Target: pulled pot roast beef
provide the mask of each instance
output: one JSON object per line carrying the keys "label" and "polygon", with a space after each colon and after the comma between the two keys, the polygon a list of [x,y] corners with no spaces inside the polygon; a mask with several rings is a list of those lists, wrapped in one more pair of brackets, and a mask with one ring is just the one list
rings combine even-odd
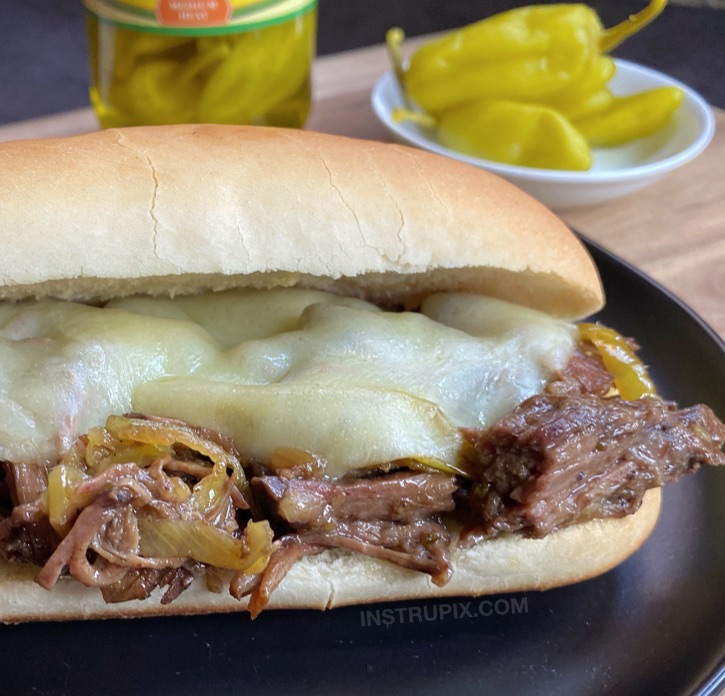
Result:
{"label": "pulled pot roast beef", "polygon": [[[32,562],[42,567],[35,581],[46,589],[52,589],[62,575],[69,574],[88,587],[100,587],[107,602],[146,598],[157,586],[167,587],[161,603],[173,601],[205,568],[197,556],[204,555],[203,545],[210,547],[209,558],[241,565],[245,558],[254,566],[256,551],[265,556],[264,530],[257,529],[254,539],[247,539],[246,512],[248,506],[238,486],[244,475],[230,443],[219,436],[170,419],[146,418],[132,414],[123,417],[111,416],[106,427],[80,437],[64,459],[49,473],[44,466],[33,467],[2,463],[11,513],[0,522],[0,550],[7,560]],[[272,534],[270,529],[267,553],[271,550]]]}
{"label": "pulled pot roast beef", "polygon": [[722,465],[725,460],[720,448],[725,440],[725,429],[708,407],[700,406],[679,410],[672,404],[653,397],[632,401],[588,395],[578,396],[544,394],[527,400],[504,419],[485,430],[464,432],[471,447],[469,468],[476,478],[468,496],[467,505],[474,519],[463,535],[467,542],[505,532],[521,532],[528,536],[543,537],[565,526],[597,518],[620,517],[637,511],[647,489],[669,483],[705,464]]}
{"label": "pulled pot roast beef", "polygon": [[566,526],[598,518],[619,517],[636,512],[647,489],[670,483],[704,465],[725,465],[725,427],[707,406],[699,405],[679,411],[675,405],[649,395],[629,402],[611,394],[615,383],[590,344],[581,344],[563,371],[548,385],[544,393],[524,401],[514,411],[489,428],[465,430],[467,469],[473,478],[462,503],[469,516],[461,536],[461,545],[469,546],[478,540],[510,531],[540,538]]}
{"label": "pulled pot roast beef", "polygon": [[0,551],[7,560],[43,565],[50,557],[60,541],[47,516],[41,514],[38,504],[48,484],[48,471],[45,465],[0,462],[0,480],[4,481],[0,496],[0,504],[5,513],[0,521]]}
{"label": "pulled pot roast beef", "polygon": [[[616,395],[613,380],[590,345],[582,343],[563,371],[540,393],[488,428],[462,430],[464,476],[453,477],[408,461],[383,463],[380,468],[333,480],[325,476],[325,462],[306,452],[279,448],[270,463],[238,462],[232,444],[217,434],[172,420],[135,418],[130,425],[117,417],[116,427],[143,435],[142,442],[157,442],[158,457],[143,449],[143,463],[126,454],[97,471],[87,471],[83,465],[111,447],[103,438],[92,456],[81,452],[90,445],[88,436],[78,439],[73,475],[83,479],[67,496],[64,513],[51,524],[42,500],[50,482],[47,467],[7,462],[0,464],[0,552],[10,561],[32,562],[42,567],[37,581],[49,590],[62,574],[69,573],[85,584],[100,587],[107,602],[146,598],[157,587],[166,587],[162,603],[173,601],[197,576],[206,574],[208,588],[219,592],[226,581],[234,598],[250,595],[249,610],[256,617],[290,569],[303,557],[337,547],[429,574],[435,584],[444,585],[450,577],[450,532],[443,519],[452,515],[463,527],[460,543],[466,545],[507,532],[540,538],[564,527],[596,518],[620,517],[637,511],[646,490],[673,481],[703,465],[724,465],[725,426],[703,405],[680,409],[652,395],[627,402]],[[208,556],[209,539],[218,554],[231,548],[231,556]],[[141,544],[141,527],[155,542]],[[174,433],[175,445],[169,449],[165,432]]]}
{"label": "pulled pot roast beef", "polygon": [[265,474],[253,477],[250,483],[255,502],[267,518],[273,520],[276,528],[286,531],[280,546],[272,555],[269,564],[256,583],[241,584],[232,592],[238,597],[253,591],[250,607],[253,617],[261,610],[274,589],[297,559],[330,548],[341,548],[430,574],[434,583],[444,585],[450,577],[450,532],[437,516],[455,509],[454,495],[458,486],[453,478],[445,474],[402,471],[327,481],[287,469],[273,475]]}

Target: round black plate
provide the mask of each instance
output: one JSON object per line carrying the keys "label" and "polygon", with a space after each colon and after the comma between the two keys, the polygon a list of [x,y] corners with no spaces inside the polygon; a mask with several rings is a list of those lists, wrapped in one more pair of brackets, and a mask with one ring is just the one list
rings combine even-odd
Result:
{"label": "round black plate", "polygon": [[[432,694],[527,694],[636,694],[643,696],[714,694],[725,686],[725,471],[702,471],[664,490],[664,509],[655,532],[634,556],[612,572],[582,584],[541,593],[514,594],[480,600],[436,600],[348,608],[325,612],[266,612],[253,624],[245,614],[0,626],[0,694],[171,694],[180,695],[303,694]],[[708,402],[722,418],[725,414],[725,345],[683,305],[636,270],[594,245],[590,245],[608,293],[608,305],[598,318],[637,338],[663,395],[685,404]]]}

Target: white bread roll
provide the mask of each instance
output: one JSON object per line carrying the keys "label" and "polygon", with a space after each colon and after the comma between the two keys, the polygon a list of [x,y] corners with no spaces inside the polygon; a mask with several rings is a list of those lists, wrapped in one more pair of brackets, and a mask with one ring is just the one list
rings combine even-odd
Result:
{"label": "white bread roll", "polygon": [[585,250],[558,218],[522,192],[497,177],[467,165],[410,148],[299,131],[229,126],[184,125],[104,131],[70,138],[8,142],[0,145],[0,299],[52,296],[68,299],[99,300],[136,293],[175,294],[240,286],[265,287],[294,285],[328,289],[377,301],[413,305],[436,290],[481,292],[570,318],[581,317],[601,307],[602,293],[597,271]]}

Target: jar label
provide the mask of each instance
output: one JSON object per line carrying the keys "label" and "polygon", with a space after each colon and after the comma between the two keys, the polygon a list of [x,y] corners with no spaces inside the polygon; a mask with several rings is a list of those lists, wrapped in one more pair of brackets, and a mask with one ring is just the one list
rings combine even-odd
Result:
{"label": "jar label", "polygon": [[221,34],[256,29],[286,21],[303,14],[317,5],[317,0],[83,0],[86,9],[101,20],[120,26],[157,33],[172,34]]}
{"label": "jar label", "polygon": [[159,0],[156,6],[156,15],[159,22],[162,26],[199,27],[226,25],[231,17],[231,5],[229,0]]}

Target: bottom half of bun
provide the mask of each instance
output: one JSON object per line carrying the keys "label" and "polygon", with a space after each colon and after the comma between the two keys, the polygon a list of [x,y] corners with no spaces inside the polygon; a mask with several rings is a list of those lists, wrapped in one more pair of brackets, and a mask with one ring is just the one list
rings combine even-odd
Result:
{"label": "bottom half of bun", "polygon": [[[427,575],[364,556],[340,550],[329,550],[317,555],[303,558],[295,564],[272,595],[268,609],[327,609],[356,604],[442,597],[469,597],[508,592],[544,590],[586,580],[612,569],[636,551],[654,529],[661,505],[660,488],[648,491],[638,512],[620,519],[596,520],[564,529],[542,539],[528,539],[512,535],[481,542],[468,549],[460,549],[454,540],[452,547],[453,578],[443,587],[435,586]],[[105,603],[98,589],[85,587],[73,579],[63,577],[52,591],[45,591],[33,581],[38,569],[33,566],[0,562],[0,621],[7,623],[17,622],[196,614],[246,610],[247,600],[234,600],[226,589],[221,593],[210,592],[201,578],[171,604],[160,605],[161,592],[157,589],[148,599],[112,604]]]}

